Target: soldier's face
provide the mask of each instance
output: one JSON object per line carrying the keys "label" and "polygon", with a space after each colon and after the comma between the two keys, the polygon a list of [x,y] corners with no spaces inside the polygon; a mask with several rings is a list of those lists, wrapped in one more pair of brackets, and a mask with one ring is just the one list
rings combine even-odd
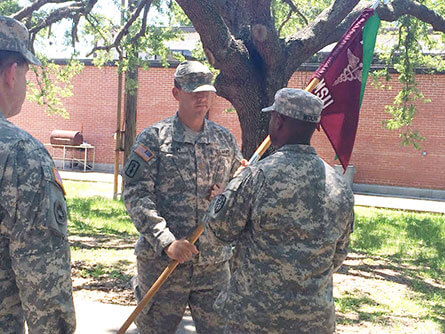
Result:
{"label": "soldier's face", "polygon": [[4,74],[6,79],[8,83],[8,91],[9,89],[8,98],[8,108],[4,112],[4,116],[8,118],[17,115],[20,111],[26,95],[26,75],[29,69],[29,64],[17,65],[17,63],[13,63],[6,69]]}
{"label": "soldier's face", "polygon": [[198,92],[192,93],[186,92],[181,89],[173,88],[173,94],[176,99],[179,103],[179,111],[184,115],[195,117],[200,117],[204,118],[207,112],[208,112],[213,101],[214,93],[212,92]]}

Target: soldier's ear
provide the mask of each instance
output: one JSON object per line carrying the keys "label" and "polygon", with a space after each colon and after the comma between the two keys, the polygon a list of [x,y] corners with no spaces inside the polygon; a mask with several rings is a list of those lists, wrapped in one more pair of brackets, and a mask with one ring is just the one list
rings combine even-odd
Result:
{"label": "soldier's ear", "polygon": [[173,87],[172,90],[172,94],[177,101],[179,101],[179,89],[177,87]]}
{"label": "soldier's ear", "polygon": [[281,114],[277,112],[275,113],[276,119],[276,124],[277,130],[281,130],[283,127],[285,123],[285,116],[281,115]]}
{"label": "soldier's ear", "polygon": [[1,74],[1,78],[6,86],[9,88],[11,88],[14,86],[14,82],[16,78],[17,68],[18,67],[17,63],[13,63],[6,66]]}

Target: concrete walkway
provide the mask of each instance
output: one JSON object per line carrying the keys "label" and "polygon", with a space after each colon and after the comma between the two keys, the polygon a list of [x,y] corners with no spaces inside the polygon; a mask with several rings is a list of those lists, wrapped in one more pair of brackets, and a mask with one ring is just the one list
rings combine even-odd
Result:
{"label": "concrete walkway", "polygon": [[[135,306],[126,306],[110,304],[106,304],[78,298],[74,299],[77,321],[76,334],[108,334],[117,332],[128,318],[135,308]],[[187,334],[196,333],[194,324],[189,312],[186,312],[178,329],[176,334]],[[133,323],[126,332],[128,334],[137,334],[138,332],[134,323]]]}
{"label": "concrete walkway", "polygon": [[[105,304],[75,297],[75,301],[77,322],[76,334],[103,334],[116,333],[134,309],[136,306],[125,306],[109,304]],[[440,213],[445,214],[445,201],[407,198],[361,194],[354,194],[355,198],[355,205],[362,206],[384,208],[399,209],[424,212]],[[108,197],[112,197],[112,185],[114,181],[113,174],[104,173],[88,172],[84,173],[80,172],[60,171],[62,178],[66,180],[109,183],[111,191]],[[184,317],[176,334],[183,334],[196,333],[195,327],[192,319],[188,311]],[[136,326],[133,324],[126,333],[133,334],[138,333]],[[119,185],[122,179],[119,175]]]}

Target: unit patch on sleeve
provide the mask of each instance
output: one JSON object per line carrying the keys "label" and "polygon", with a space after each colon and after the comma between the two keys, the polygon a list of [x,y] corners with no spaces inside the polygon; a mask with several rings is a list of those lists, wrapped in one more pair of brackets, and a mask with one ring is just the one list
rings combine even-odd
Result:
{"label": "unit patch on sleeve", "polygon": [[217,213],[222,209],[226,201],[226,198],[224,194],[222,194],[217,197],[214,207],[214,212]]}
{"label": "unit patch on sleeve", "polygon": [[125,173],[128,177],[133,178],[138,170],[140,166],[140,164],[139,162],[135,160],[131,160],[127,167],[125,171]]}
{"label": "unit patch on sleeve", "polygon": [[134,151],[137,154],[143,159],[147,162],[151,160],[154,156],[153,152],[142,144],[139,144]]}

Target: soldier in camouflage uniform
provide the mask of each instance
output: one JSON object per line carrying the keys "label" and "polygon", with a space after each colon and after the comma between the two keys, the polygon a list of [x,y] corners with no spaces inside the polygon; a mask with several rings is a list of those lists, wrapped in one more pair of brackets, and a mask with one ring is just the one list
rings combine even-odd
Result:
{"label": "soldier in camouflage uniform", "polygon": [[28,32],[22,24],[15,20],[0,15],[0,199],[0,334],[15,334],[24,333],[24,324],[26,320],[29,334],[75,333],[75,319],[71,284],[69,244],[67,237],[67,217],[63,186],[51,158],[43,145],[26,132],[18,128],[5,119],[20,113],[26,92],[26,74],[29,68],[28,64],[41,65],[27,48],[28,40]]}
{"label": "soldier in camouflage uniform", "polygon": [[239,167],[242,157],[234,137],[228,130],[204,118],[210,106],[215,90],[212,84],[212,75],[208,68],[196,61],[187,61],[180,64],[175,73],[175,85],[172,92],[179,105],[178,111],[175,115],[145,129],[138,136],[123,173],[125,183],[124,196],[126,207],[140,235],[136,248],[138,274],[136,280],[135,294],[138,300],[142,298],[171,260],[178,260],[179,265],[150,303],[134,321],[141,333],[175,333],[188,303],[198,333],[221,333],[225,322],[213,309],[213,304],[221,289],[228,281],[230,275],[228,261],[231,256],[231,247],[222,244],[216,245],[210,244],[206,238],[200,238],[195,246],[186,240],[200,224],[211,199],[231,178],[232,173]]}
{"label": "soldier in camouflage uniform", "polygon": [[229,242],[237,241],[234,256],[237,267],[233,269],[230,282],[226,290],[218,297],[215,307],[228,319],[226,333],[333,333],[335,325],[335,317],[333,297],[333,273],[339,268],[346,256],[349,237],[353,223],[353,194],[343,178],[317,156],[315,149],[310,146],[310,139],[320,118],[323,103],[319,98],[303,90],[285,88],[276,92],[274,104],[262,111],[272,112],[269,128],[272,144],[279,149],[268,157],[246,168],[228,184],[224,192],[213,200],[204,221],[206,238]]}

